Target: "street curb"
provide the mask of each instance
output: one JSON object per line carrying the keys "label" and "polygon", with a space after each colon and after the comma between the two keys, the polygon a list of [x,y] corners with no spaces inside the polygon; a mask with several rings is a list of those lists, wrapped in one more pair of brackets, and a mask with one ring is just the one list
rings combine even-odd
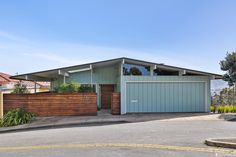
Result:
{"label": "street curb", "polygon": [[231,118],[227,121],[234,122],[236,121],[236,117],[232,117],[234,118]]}
{"label": "street curb", "polygon": [[[229,142],[221,141],[221,139],[206,139],[205,142],[206,145],[211,146],[219,147],[228,148],[236,149],[236,143]],[[228,139],[230,139],[229,137]]]}
{"label": "street curb", "polygon": [[42,125],[38,126],[28,126],[20,128],[11,128],[3,130],[0,129],[0,134],[14,132],[18,132],[34,130],[47,129],[63,128],[70,127],[79,127],[94,126],[98,126],[107,125],[118,124],[131,123],[128,121],[121,120],[119,121],[108,121],[94,122],[90,122],[74,123],[57,124]]}

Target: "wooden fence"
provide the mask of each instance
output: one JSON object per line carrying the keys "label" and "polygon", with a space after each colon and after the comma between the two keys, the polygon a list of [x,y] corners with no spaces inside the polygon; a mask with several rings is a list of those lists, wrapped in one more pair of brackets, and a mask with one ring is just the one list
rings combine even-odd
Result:
{"label": "wooden fence", "polygon": [[111,113],[114,115],[120,115],[120,93],[114,92],[113,94],[112,92],[111,99]]}
{"label": "wooden fence", "polygon": [[92,115],[97,115],[97,97],[96,93],[72,93],[68,94],[48,93],[38,93],[36,94],[3,94],[3,109],[4,113],[14,108],[23,108],[29,112],[33,113],[37,116],[71,116]]}

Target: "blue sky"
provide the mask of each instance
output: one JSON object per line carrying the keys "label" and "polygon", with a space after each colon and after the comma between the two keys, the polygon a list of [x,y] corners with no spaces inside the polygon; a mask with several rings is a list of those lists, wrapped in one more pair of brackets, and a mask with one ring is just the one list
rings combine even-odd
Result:
{"label": "blue sky", "polygon": [[224,58],[227,51],[234,51],[236,44],[236,18],[235,13],[236,1],[232,0],[122,0],[42,0],[36,1],[28,0],[2,1],[0,3],[0,71],[12,74],[30,72],[72,65],[124,56],[139,59],[211,72],[217,73],[221,73],[219,66],[219,61]]}

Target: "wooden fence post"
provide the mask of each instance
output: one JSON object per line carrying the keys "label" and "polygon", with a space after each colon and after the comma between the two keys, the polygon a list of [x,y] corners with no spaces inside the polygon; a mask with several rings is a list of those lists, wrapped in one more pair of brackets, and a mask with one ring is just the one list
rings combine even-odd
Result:
{"label": "wooden fence post", "polygon": [[3,118],[3,94],[0,90],[0,118]]}

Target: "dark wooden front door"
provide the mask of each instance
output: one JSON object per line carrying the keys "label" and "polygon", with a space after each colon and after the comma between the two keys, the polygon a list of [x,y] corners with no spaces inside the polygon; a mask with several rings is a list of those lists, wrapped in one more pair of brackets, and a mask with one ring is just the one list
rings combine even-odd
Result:
{"label": "dark wooden front door", "polygon": [[101,109],[110,109],[111,107],[111,96],[114,91],[114,85],[101,85]]}

